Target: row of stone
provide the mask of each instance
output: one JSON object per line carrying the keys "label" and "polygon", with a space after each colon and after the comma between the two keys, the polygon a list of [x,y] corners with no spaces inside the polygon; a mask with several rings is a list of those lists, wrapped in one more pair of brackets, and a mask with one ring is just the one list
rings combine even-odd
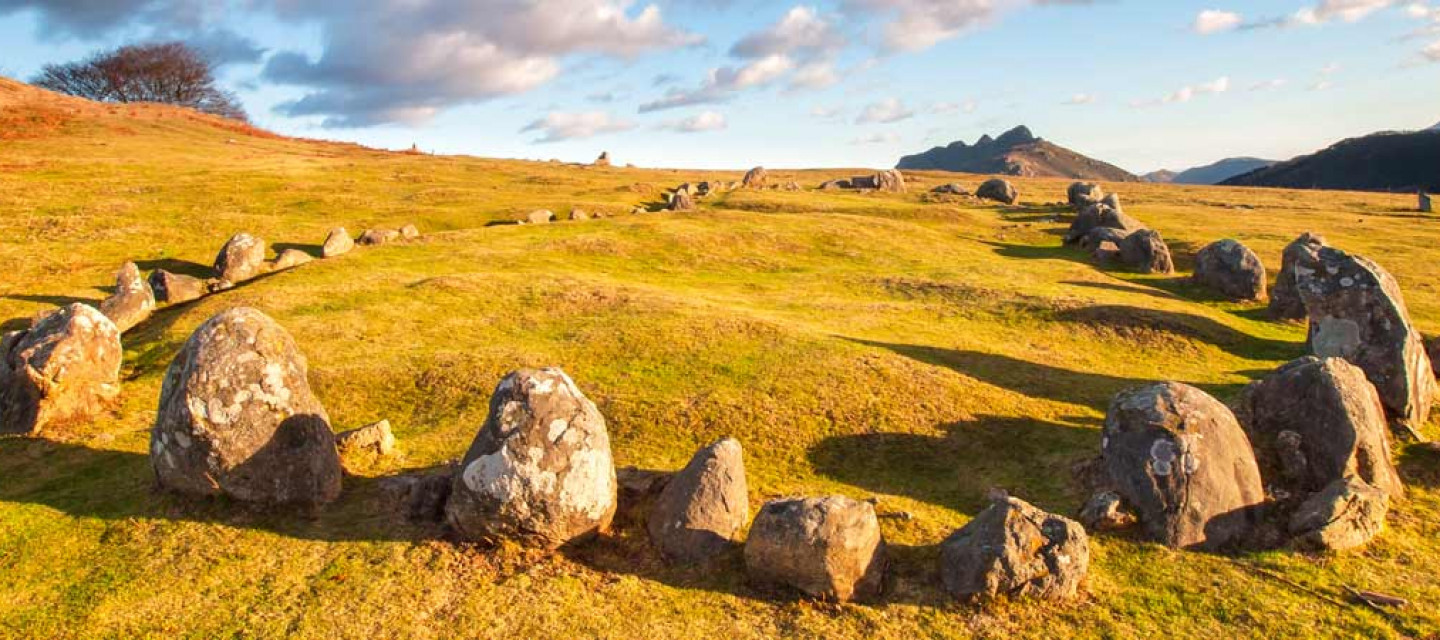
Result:
{"label": "row of stone", "polygon": [[1169,274],[1174,272],[1174,262],[1168,246],[1159,232],[1149,228],[1142,222],[1125,214],[1117,193],[1106,194],[1098,184],[1076,182],[1067,189],[1067,202],[1076,212],[1076,216],[1064,238],[1064,244],[1075,245],[1091,253],[1093,259],[1100,264],[1123,264],[1147,273]]}

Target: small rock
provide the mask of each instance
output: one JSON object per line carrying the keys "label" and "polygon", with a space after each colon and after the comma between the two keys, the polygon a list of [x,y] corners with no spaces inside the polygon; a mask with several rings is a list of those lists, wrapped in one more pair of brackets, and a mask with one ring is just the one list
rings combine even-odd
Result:
{"label": "small rock", "polygon": [[6,333],[0,336],[0,434],[40,435],[46,430],[86,421],[113,407],[120,392],[120,370],[122,359],[120,331],[112,321],[99,311],[85,304],[73,303],[42,317],[29,329]]}
{"label": "small rock", "polygon": [[368,454],[387,457],[393,455],[396,450],[396,443],[389,420],[382,420],[366,426],[337,434],[335,439],[338,451],[343,456],[348,456],[360,454]]}
{"label": "small rock", "polygon": [[126,262],[116,276],[116,292],[102,302],[99,309],[105,316],[111,319],[122,334],[148,319],[156,306],[155,294],[150,285],[143,279],[137,266],[132,262]]}
{"label": "small rock", "polygon": [[755,582],[790,586],[817,598],[839,601],[870,598],[880,593],[887,561],[885,547],[873,505],[841,496],[819,498],[799,498],[770,501],[762,507],[751,528],[744,552],[748,575]]}
{"label": "small rock", "polygon": [[1088,529],[1092,531],[1117,531],[1132,527],[1136,522],[1136,516],[1126,508],[1120,495],[1113,491],[1106,491],[1094,494],[1082,508],[1078,520]]}
{"label": "small rock", "polygon": [[834,179],[822,183],[818,188],[823,191],[840,190],[848,190],[854,188],[853,183],[847,179]]}
{"label": "small rock", "polygon": [[574,221],[584,221],[589,220],[591,216],[585,211],[579,208],[572,208],[569,214],[569,220]]}
{"label": "small rock", "polygon": [[237,233],[226,242],[214,261],[214,268],[217,278],[227,282],[238,284],[263,273],[265,268],[266,242],[247,233]]}
{"label": "small rock", "polygon": [[278,271],[287,270],[314,260],[307,252],[292,248],[283,251],[279,254],[272,264],[271,271]]}
{"label": "small rock", "polygon": [[204,281],[187,275],[176,274],[163,270],[156,270],[150,274],[148,281],[157,301],[169,304],[180,304],[198,299],[208,294],[208,287]]}
{"label": "small rock", "polygon": [[1090,554],[1088,537],[1079,523],[1058,515],[1047,513],[1019,499],[1006,497],[997,500],[963,527],[952,534],[941,546],[941,576],[946,589],[952,596],[965,600],[991,598],[996,596],[1027,597],[1049,600],[1060,600],[1074,597],[1088,572]]}
{"label": "small rock", "polygon": [[535,210],[526,215],[525,221],[530,224],[544,224],[552,222],[555,218],[554,213],[548,210]]}
{"label": "small rock", "polygon": [[345,228],[341,227],[330,231],[325,240],[322,249],[322,258],[331,258],[346,254],[354,248],[355,243]]}
{"label": "small rock", "polygon": [[368,229],[363,232],[356,242],[360,245],[369,246],[377,246],[386,244],[399,239],[401,235],[399,231],[390,229]]}
{"label": "small rock", "polygon": [[1390,500],[1385,491],[1371,486],[1356,478],[1344,478],[1335,481],[1303,503],[1290,519],[1288,528],[1293,537],[1291,544],[1301,549],[1338,551],[1364,546],[1383,530]]}
{"label": "small rock", "polygon": [[668,481],[650,514],[648,529],[651,539],[666,558],[675,562],[688,564],[704,562],[730,549],[734,544],[749,518],[748,492],[740,443],[732,438],[725,438],[700,450],[685,468]]}
{"label": "small rock", "polygon": [[413,224],[408,224],[399,229],[402,239],[411,240],[419,238],[421,234],[417,227]]}
{"label": "small rock", "polygon": [[601,167],[609,167],[613,165],[611,161],[608,152],[602,152],[593,163],[594,166]]}
{"label": "small rock", "polygon": [[931,193],[961,196],[973,195],[959,183],[950,183],[938,186],[931,190]]}

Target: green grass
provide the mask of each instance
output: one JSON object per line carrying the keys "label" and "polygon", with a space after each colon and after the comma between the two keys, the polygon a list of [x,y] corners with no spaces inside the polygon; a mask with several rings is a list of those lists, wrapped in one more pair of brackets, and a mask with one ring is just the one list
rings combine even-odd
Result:
{"label": "green grass", "polygon": [[[0,318],[10,328],[55,303],[103,299],[121,262],[200,272],[229,235],[241,230],[314,251],[331,227],[420,225],[425,238],[306,265],[158,315],[126,336],[124,404],[113,414],[45,441],[0,439],[0,635],[22,637],[817,637],[1422,637],[1440,631],[1440,457],[1402,450],[1401,471],[1412,493],[1392,511],[1389,530],[1363,552],[1329,555],[1271,553],[1237,557],[1178,552],[1121,536],[1096,536],[1090,585],[1076,604],[953,605],[938,588],[937,543],[984,506],[985,491],[998,486],[1048,509],[1069,514],[1083,501],[1069,467],[1099,451],[1098,426],[1110,396],[1127,386],[1167,378],[1199,385],[1226,400],[1251,379],[1303,352],[1304,326],[1268,322],[1255,306],[1215,301],[1180,278],[1101,272],[1058,242],[1065,181],[1020,180],[1020,207],[932,199],[922,192],[957,176],[925,173],[907,196],[737,191],[704,201],[697,213],[636,215],[546,226],[484,227],[538,208],[622,213],[682,181],[739,179],[740,172],[663,171],[407,155],[223,131],[173,112],[141,108],[90,110],[30,137],[0,141]],[[753,512],[765,499],[795,493],[879,497],[881,510],[914,514],[882,522],[895,562],[887,596],[877,604],[831,606],[747,585],[738,555],[711,572],[665,567],[633,524],[580,549],[557,554],[450,543],[438,528],[407,523],[380,485],[382,476],[434,467],[461,455],[484,418],[489,392],[509,369],[541,365],[563,366],[604,411],[619,465],[679,468],[699,445],[732,434],[745,444]],[[254,511],[225,501],[199,502],[155,491],[145,451],[163,371],[187,336],[209,316],[237,304],[259,307],[289,329],[311,361],[311,381],[339,430],[387,417],[396,429],[404,454],[347,481],[342,499],[317,514]],[[1202,245],[1225,236],[1244,240],[1274,269],[1282,246],[1305,229],[1322,232],[1336,245],[1377,259],[1398,277],[1419,327],[1440,331],[1438,222],[1403,213],[1409,197],[1124,184],[1127,211],[1164,233],[1183,269]],[[1255,566],[1339,599],[1347,585],[1405,596],[1413,605],[1388,615],[1334,604],[1256,571]],[[850,171],[774,172],[810,187]]]}

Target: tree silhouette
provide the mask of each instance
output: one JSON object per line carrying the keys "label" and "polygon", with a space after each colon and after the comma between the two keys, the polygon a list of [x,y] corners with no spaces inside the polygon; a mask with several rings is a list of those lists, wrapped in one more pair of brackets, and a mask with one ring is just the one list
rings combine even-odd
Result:
{"label": "tree silhouette", "polygon": [[34,85],[57,92],[103,102],[127,103],[148,102],[176,105],[235,120],[248,121],[248,117],[234,94],[217,87],[212,65],[196,50],[181,42],[162,43],[124,46],[114,50],[97,53],[82,61],[46,65],[32,81]]}

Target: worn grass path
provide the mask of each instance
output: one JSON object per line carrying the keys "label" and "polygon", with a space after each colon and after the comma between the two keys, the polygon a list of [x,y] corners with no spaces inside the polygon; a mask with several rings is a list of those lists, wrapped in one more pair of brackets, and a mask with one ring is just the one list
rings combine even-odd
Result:
{"label": "worn grass path", "polygon": [[[1064,181],[1021,180],[1021,206],[929,201],[927,187],[955,179],[974,187],[978,177],[925,174],[906,196],[738,191],[705,201],[697,213],[622,216],[582,223],[486,228],[484,223],[539,208],[624,212],[682,181],[739,178],[738,173],[676,172],[405,155],[259,136],[159,108],[111,109],[38,99],[0,83],[0,115],[33,126],[33,134],[0,140],[0,322],[11,328],[55,303],[101,300],[121,261],[199,273],[230,233],[248,230],[276,244],[316,251],[328,228],[418,224],[426,237],[303,266],[158,315],[126,336],[124,403],[115,414],[47,441],[0,439],[0,637],[615,637],[1424,637],[1440,631],[1440,457],[1400,450],[1401,475],[1413,489],[1380,539],[1363,552],[1333,555],[1273,553],[1234,557],[1178,552],[1123,538],[1097,536],[1087,595],[1075,604],[998,603],[980,609],[948,603],[937,585],[937,542],[981,508],[986,490],[999,486],[1044,508],[1069,513],[1081,502],[1069,466],[1099,450],[1098,426],[1110,396],[1128,386],[1158,379],[1185,380],[1226,399],[1248,381],[1303,352],[1303,325],[1269,323],[1257,306],[1216,302],[1181,279],[1101,272],[1058,242]],[[482,421],[490,391],[505,371],[544,364],[564,367],[607,415],[618,464],[675,469],[698,447],[726,434],[745,444],[753,510],[775,495],[833,492],[880,499],[881,511],[914,515],[881,523],[896,562],[886,598],[868,605],[827,605],[747,586],[738,554],[711,572],[666,568],[633,525],[575,551],[555,555],[456,544],[435,530],[403,522],[380,486],[383,476],[435,466],[460,456]],[[256,512],[224,502],[200,503],[155,492],[144,451],[164,369],[190,332],[212,314],[235,305],[257,306],[288,328],[310,359],[312,382],[339,430],[384,417],[396,427],[404,455],[347,480],[343,498],[318,514]],[[1226,236],[1247,242],[1274,270],[1283,244],[1307,229],[1382,263],[1398,277],[1420,328],[1440,332],[1436,253],[1440,222],[1404,213],[1407,197],[1124,184],[1127,211],[1163,232],[1184,271],[1200,246]],[[1360,607],[1338,607],[1254,568],[1341,599],[1344,584],[1404,596],[1414,604],[1388,616]],[[808,186],[849,171],[779,172]]]}

